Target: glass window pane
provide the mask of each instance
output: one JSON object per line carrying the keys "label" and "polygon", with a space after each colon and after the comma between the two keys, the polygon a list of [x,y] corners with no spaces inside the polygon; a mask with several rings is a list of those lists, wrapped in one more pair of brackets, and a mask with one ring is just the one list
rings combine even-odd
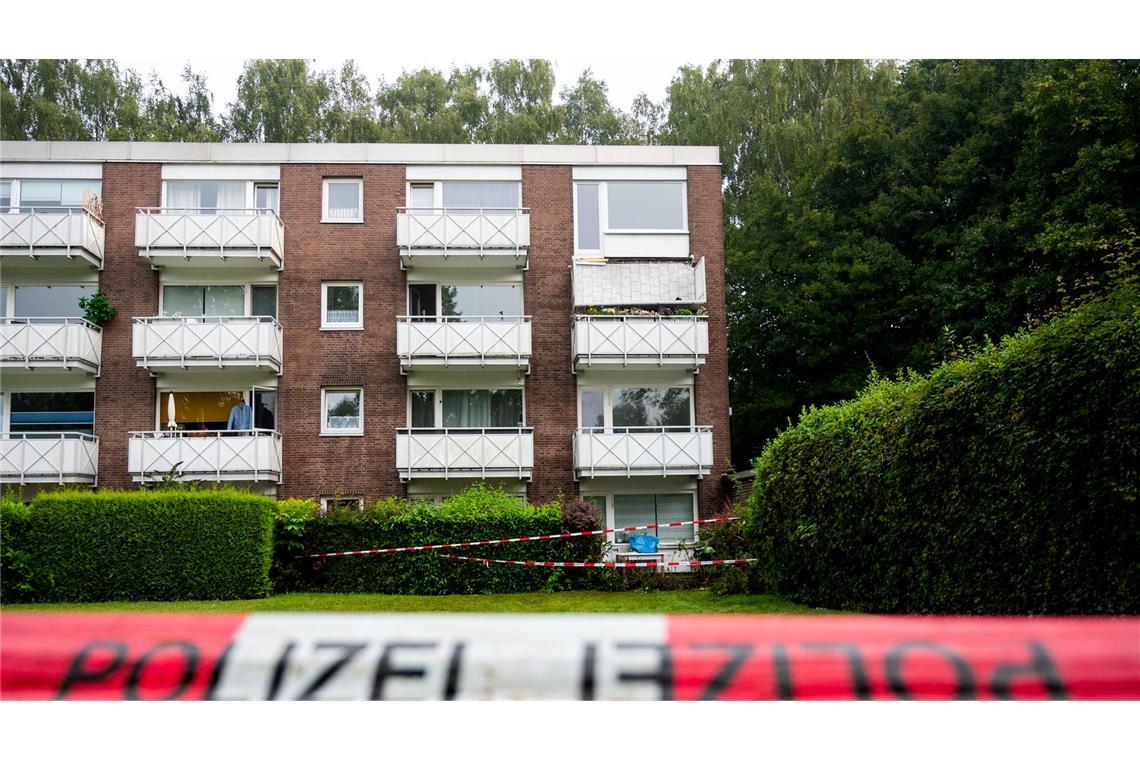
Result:
{"label": "glass window pane", "polygon": [[81,207],[83,203],[85,194],[96,197],[101,191],[101,180],[62,180],[61,185],[61,204],[70,207]]}
{"label": "glass window pane", "polygon": [[519,206],[519,183],[508,181],[496,182],[443,182],[443,205],[450,211],[475,211],[482,210],[489,213],[513,211]]}
{"label": "glass window pane", "polygon": [[435,428],[435,393],[431,391],[414,391],[411,395],[411,428]]}
{"label": "glass window pane", "polygon": [[[694,520],[692,495],[686,494],[657,494],[656,499],[656,523],[662,523]],[[692,524],[687,526],[658,528],[657,535],[661,541],[674,542],[680,539],[690,543],[695,536]]]}
{"label": "glass window pane", "polygon": [[255,208],[260,209],[271,210],[275,212],[279,212],[279,186],[275,185],[257,185],[255,188]]}
{"label": "glass window pane", "polygon": [[246,205],[246,182],[242,181],[167,181],[166,186],[166,206],[171,209],[209,213],[215,213],[218,209],[231,210],[245,209]]}
{"label": "glass window pane", "polygon": [[251,291],[251,315],[255,316],[276,317],[277,309],[277,290],[276,286],[270,285],[254,285]]}
{"label": "glass window pane", "polygon": [[[615,494],[613,498],[614,502],[614,527],[629,527],[641,525],[656,524],[655,500],[653,495],[623,494]],[[614,537],[615,542],[624,543],[628,541],[628,534],[624,532],[615,532]],[[655,531],[651,529],[638,531],[636,533],[655,535]]]}
{"label": "glass window pane", "polygon": [[357,219],[361,217],[360,210],[360,184],[356,182],[328,182],[328,210],[327,219]]}
{"label": "glass window pane", "polygon": [[245,290],[243,286],[206,286],[204,298],[206,316],[245,316]]}
{"label": "glass window pane", "polygon": [[434,195],[434,185],[430,184],[424,185],[412,185],[410,203],[411,207],[415,209],[430,209],[435,206]]}
{"label": "glass window pane", "polygon": [[326,428],[330,430],[352,430],[361,428],[361,413],[360,390],[326,391]]}
{"label": "glass window pane", "polygon": [[10,433],[53,433],[68,432],[92,434],[94,418],[94,392],[57,392],[53,393],[12,393],[10,399]]}
{"label": "glass window pane", "polygon": [[491,427],[520,427],[523,423],[523,412],[522,393],[521,389],[493,389],[491,393]]}
{"label": "glass window pane", "polygon": [[21,180],[21,206],[57,206],[61,204],[62,188],[61,182],[57,180]]}
{"label": "glass window pane", "polygon": [[360,287],[356,285],[328,285],[326,289],[326,323],[333,324],[357,324],[361,321],[360,316]]}
{"label": "glass window pane", "polygon": [[443,411],[443,427],[491,427],[491,391],[482,390],[444,390],[442,399]]}
{"label": "glass window pane", "polygon": [[254,426],[259,429],[275,430],[277,391],[254,391]]}
{"label": "glass window pane", "polygon": [[441,296],[444,316],[463,317],[471,318],[501,316],[520,316],[522,312],[522,290],[520,285],[442,285]]}
{"label": "glass window pane", "polygon": [[49,317],[66,318],[83,318],[83,312],[78,303],[81,297],[93,295],[96,290],[96,285],[74,286],[15,286],[14,317],[37,318]]}
{"label": "glass window pane", "polygon": [[437,316],[436,301],[436,286],[432,284],[410,284],[408,288],[409,292],[409,315],[415,317],[433,317]]}
{"label": "glass window pane", "polygon": [[627,388],[611,390],[613,424],[614,428],[639,427],[691,427],[689,396],[689,388]]}
{"label": "glass window pane", "polygon": [[9,181],[0,182],[0,211],[6,211],[10,210],[11,204],[11,189],[12,183]]}
{"label": "glass window pane", "polygon": [[604,393],[600,390],[582,390],[581,395],[581,428],[604,428]]}
{"label": "glass window pane", "polygon": [[683,228],[683,211],[682,182],[612,182],[607,185],[608,201],[608,228],[612,230],[641,229],[658,230],[678,230]]}
{"label": "glass window pane", "polygon": [[[245,399],[245,394],[240,391],[210,392],[179,392],[173,392],[175,409],[174,426],[180,430],[222,430],[226,429],[230,414],[234,406],[241,404]],[[171,427],[169,413],[171,392],[160,392],[160,428]]]}
{"label": "glass window pane", "polygon": [[200,286],[163,286],[163,316],[202,316],[204,312],[204,288]]}
{"label": "glass window pane", "polygon": [[595,184],[577,184],[577,249],[582,250],[600,250],[599,186]]}

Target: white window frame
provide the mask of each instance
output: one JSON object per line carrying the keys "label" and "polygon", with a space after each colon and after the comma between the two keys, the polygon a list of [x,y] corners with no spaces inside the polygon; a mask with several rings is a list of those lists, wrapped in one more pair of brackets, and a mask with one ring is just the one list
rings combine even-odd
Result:
{"label": "white window frame", "polygon": [[364,511],[365,507],[365,501],[363,496],[343,495],[335,495],[331,496],[320,496],[320,510],[322,514],[327,514],[329,510],[329,501],[356,501],[360,511]]}
{"label": "white window frame", "polygon": [[502,179],[450,179],[446,180],[407,180],[406,188],[405,206],[412,211],[412,188],[433,186],[433,210],[443,209],[445,211],[443,200],[442,187],[445,182],[458,184],[471,183],[513,183],[517,186],[516,209],[522,209],[522,180]]}
{"label": "white window frame", "polygon": [[[605,256],[606,235],[689,235],[687,180],[677,179],[633,179],[613,180],[577,179],[573,181],[573,227],[575,256],[588,257]],[[682,225],[680,229],[643,229],[611,228],[609,224],[608,203],[608,185],[612,183],[659,183],[680,184],[682,200]],[[580,249],[578,234],[579,185],[598,185],[599,249]]]}
{"label": "white window frame", "polygon": [[207,287],[230,286],[241,286],[244,290],[244,298],[243,317],[252,317],[252,287],[257,286],[272,286],[278,289],[275,310],[279,307],[279,287],[277,283],[272,281],[242,283],[226,282],[215,282],[159,282],[159,296],[158,315],[162,315],[165,307],[165,288],[170,287]]}
{"label": "white window frame", "polygon": [[[165,209],[167,205],[167,187],[169,182],[245,182],[245,207],[251,210],[255,208],[256,184],[264,185],[275,184],[279,186],[279,182],[248,180],[223,178],[217,179],[203,178],[199,179],[183,178],[163,179],[161,185],[161,198],[160,207]],[[231,211],[229,208],[222,211]]]}
{"label": "white window frame", "polygon": [[[364,329],[364,298],[362,281],[324,281],[321,285],[321,331],[358,331]],[[355,323],[341,322],[335,322],[331,323],[327,321],[327,312],[328,286],[343,287],[357,286],[359,294],[359,310],[358,319]]]}
{"label": "white window frame", "polygon": [[[333,387],[322,387],[320,399],[320,437],[360,437],[364,436],[365,412],[363,393],[363,388],[359,386],[337,386]],[[360,427],[356,429],[342,428],[327,428],[327,396],[328,392],[355,392],[359,394],[360,412]]]}
{"label": "white window frame", "polygon": [[79,181],[85,181],[98,182],[100,186],[96,197],[102,197],[102,179],[96,179],[65,177],[38,177],[8,178],[0,177],[0,182],[8,182],[10,186],[10,207],[7,213],[14,214],[19,213],[19,208],[22,204],[22,181],[58,181],[62,182]]}
{"label": "white window frame", "polygon": [[[434,394],[433,402],[434,412],[433,429],[444,429],[443,420],[443,391],[451,390],[519,390],[522,396],[522,421],[520,425],[507,427],[526,427],[527,413],[527,404],[525,388],[518,386],[471,387],[439,387],[417,387],[409,388],[406,395],[406,426],[412,430],[412,394],[418,392],[424,393],[429,392]],[[414,428],[420,431],[424,428]]]}
{"label": "white window frame", "polygon": [[[359,224],[364,222],[364,215],[363,178],[343,178],[331,177],[322,179],[322,215],[321,222],[331,224]],[[358,197],[359,201],[358,214],[357,218],[334,219],[329,217],[329,186],[334,183],[340,184],[355,183],[359,188]]]}
{"label": "white window frame", "polygon": [[[411,317],[410,310],[411,306],[410,287],[420,285],[430,285],[435,287],[436,311],[435,317],[437,321],[442,319],[446,316],[442,314],[442,286],[511,286],[519,288],[522,314],[516,315],[521,319],[526,313],[525,292],[524,283],[520,281],[503,282],[499,281],[483,282],[406,282],[405,287],[406,301],[405,305],[404,316]],[[469,316],[489,317],[495,315],[471,315]]]}
{"label": "white window frame", "polygon": [[[604,528],[610,528],[627,527],[616,525],[614,513],[614,497],[618,495],[647,496],[690,496],[692,503],[692,511],[690,519],[694,520],[698,519],[698,510],[697,493],[690,491],[664,491],[658,492],[616,491],[618,492],[595,493],[583,494],[582,499],[599,498],[604,501],[604,512],[602,516],[605,522]],[[679,545],[677,540],[663,541],[658,544],[662,548],[675,548]],[[693,525],[693,538],[691,544],[700,540],[700,525]],[[627,547],[629,543],[616,541],[616,533],[613,543],[614,547]]]}
{"label": "white window frame", "polygon": [[663,390],[678,389],[685,389],[689,391],[690,413],[690,427],[697,427],[695,411],[695,386],[685,384],[663,385],[627,383],[627,384],[579,386],[577,396],[577,408],[578,428],[585,428],[582,416],[582,397],[585,392],[596,392],[601,391],[603,395],[603,428],[608,431],[614,428],[612,414],[613,410],[612,401],[612,391],[616,389],[637,388],[650,388]]}

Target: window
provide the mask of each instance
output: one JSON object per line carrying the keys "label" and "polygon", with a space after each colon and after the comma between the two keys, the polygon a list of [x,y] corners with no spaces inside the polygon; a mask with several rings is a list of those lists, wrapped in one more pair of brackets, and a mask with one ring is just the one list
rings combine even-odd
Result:
{"label": "window", "polygon": [[10,398],[9,432],[31,435],[42,434],[49,437],[57,437],[61,433],[78,433],[93,434],[95,392],[52,392],[48,393],[11,393]]}
{"label": "window", "polygon": [[[613,499],[613,519],[615,528],[694,520],[694,502],[692,494],[614,494]],[[675,542],[679,540],[692,541],[694,537],[693,525],[643,530],[638,532],[644,534],[656,535],[662,542]],[[616,542],[623,543],[628,541],[628,534],[621,532],[614,533]]]}
{"label": "window", "polygon": [[323,410],[321,435],[341,436],[363,435],[362,391],[359,387],[350,389],[322,389]]}
{"label": "window", "polygon": [[685,225],[684,182],[608,182],[607,186],[608,200],[608,230],[684,230]]}
{"label": "window", "polygon": [[511,181],[466,181],[458,182],[444,181],[442,185],[443,207],[452,212],[482,212],[490,214],[514,213],[519,206],[520,183]]}
{"label": "window", "polygon": [[363,497],[355,496],[325,496],[320,499],[321,508],[324,513],[343,511],[363,511],[364,507],[364,501]]}
{"label": "window", "polygon": [[467,317],[477,321],[479,317],[510,316],[520,316],[522,312],[522,292],[521,285],[441,285],[441,301],[444,316],[457,318],[458,322]]}
{"label": "window", "polygon": [[411,391],[409,395],[409,425],[414,428],[513,428],[523,426],[524,410],[522,389],[518,388],[500,389],[463,389],[421,390]]}
{"label": "window", "polygon": [[330,330],[339,329],[363,329],[362,308],[362,283],[338,282],[331,282],[322,284],[322,329]]}
{"label": "window", "polygon": [[[202,392],[164,391],[159,393],[159,417],[160,429],[174,429],[186,431],[217,431],[226,430],[234,407],[245,402],[246,397],[244,391]],[[171,416],[172,405],[174,414]]]}
{"label": "window", "polygon": [[272,390],[256,390],[253,392],[254,428],[266,430],[276,430],[276,408],[277,392]]}
{"label": "window", "polygon": [[363,181],[359,179],[325,179],[323,187],[323,222],[340,223],[363,222],[362,201],[362,193]]}
{"label": "window", "polygon": [[253,285],[251,288],[251,316],[262,316],[276,318],[277,310],[277,287],[274,285]]}
{"label": "window", "polygon": [[207,285],[205,286],[163,286],[163,316],[181,316],[188,317],[211,316],[245,316],[245,285]]}
{"label": "window", "polygon": [[71,208],[81,208],[86,195],[98,195],[101,191],[101,180],[19,180],[19,206],[40,212],[64,211]]}
{"label": "window", "polygon": [[604,429],[622,432],[629,428],[680,428],[689,429],[693,425],[692,400],[690,387],[649,387],[645,388],[583,388],[579,395],[580,402],[579,413],[580,427],[593,430]]}
{"label": "window", "polygon": [[600,250],[600,228],[601,230],[599,199],[599,184],[580,183],[576,186],[577,200],[577,221],[576,225],[577,245],[577,250]]}
{"label": "window", "polygon": [[414,428],[435,428],[435,391],[411,391],[411,404],[410,425]]}
{"label": "window", "polygon": [[12,181],[4,181],[0,183],[0,212],[6,212],[10,211],[12,204]]}
{"label": "window", "polygon": [[412,184],[410,188],[410,196],[409,201],[411,209],[422,210],[432,210],[435,206],[435,189],[432,183],[425,184]]}
{"label": "window", "polygon": [[257,210],[270,210],[279,214],[279,186],[276,184],[255,184],[254,193],[254,205]]}
{"label": "window", "polygon": [[97,291],[95,285],[37,286],[16,285],[14,289],[14,297],[13,316],[19,318],[82,318],[84,313],[78,302],[80,298],[92,295]]}
{"label": "window", "polygon": [[172,180],[166,182],[166,193],[165,206],[172,211],[210,215],[223,211],[233,212],[245,210],[247,206],[246,192],[248,183],[244,181],[222,181],[206,180],[202,181]]}
{"label": "window", "polygon": [[[409,316],[434,319],[438,315],[437,306],[437,284],[409,284],[408,288],[409,298]],[[429,319],[417,320],[420,321],[429,321]]]}

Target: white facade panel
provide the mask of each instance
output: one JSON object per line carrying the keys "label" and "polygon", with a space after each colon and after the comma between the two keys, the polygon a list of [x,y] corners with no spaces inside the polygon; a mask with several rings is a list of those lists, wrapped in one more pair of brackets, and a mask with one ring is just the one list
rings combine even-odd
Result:
{"label": "white facade panel", "polygon": [[138,365],[156,372],[166,369],[217,368],[243,367],[262,369],[276,374],[281,371],[283,363],[282,351],[283,339],[282,328],[276,320],[268,317],[152,317],[134,319],[131,351]]}
{"label": "white facade panel", "polygon": [[102,179],[102,163],[94,163],[40,162],[42,163],[0,163],[0,179]]}
{"label": "white facade panel", "polygon": [[239,164],[202,164],[163,164],[162,169],[162,180],[229,180],[280,181],[280,165]]}
{"label": "white facade panel", "polygon": [[687,180],[687,169],[683,166],[575,166],[572,173],[575,181],[585,180],[596,181],[642,180],[646,181],[655,180]]}
{"label": "white facade panel", "polygon": [[712,433],[710,427],[694,427],[685,429],[671,428],[626,428],[620,432],[583,429],[576,432],[573,440],[576,478],[688,475],[701,477],[711,472],[713,462]]}
{"label": "white facade panel", "polygon": [[0,318],[0,366],[4,369],[28,369],[68,371],[76,369],[93,374],[99,374],[101,362],[102,330],[81,318]]}
{"label": "white facade panel", "polygon": [[520,166],[492,165],[482,166],[450,164],[452,165],[425,165],[408,166],[406,170],[406,181],[412,181],[522,181],[522,171]]}

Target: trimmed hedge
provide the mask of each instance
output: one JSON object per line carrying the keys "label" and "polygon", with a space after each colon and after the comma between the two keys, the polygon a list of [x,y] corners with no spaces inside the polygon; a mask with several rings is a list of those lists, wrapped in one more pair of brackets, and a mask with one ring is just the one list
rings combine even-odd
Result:
{"label": "trimmed hedge", "polygon": [[[276,552],[273,577],[275,591],[315,591],[437,595],[558,590],[589,582],[587,570],[562,570],[479,563],[445,559],[433,551],[310,560],[297,560],[297,555],[343,550],[418,545],[544,534],[597,527],[596,516],[591,526],[582,525],[583,516],[566,518],[559,502],[532,507],[515,496],[477,484],[439,504],[412,503],[392,498],[373,503],[364,511],[337,511],[321,516],[312,502],[291,500],[278,502]],[[452,553],[505,559],[556,560],[582,560],[599,557],[602,542],[590,537],[476,547]]]}
{"label": "trimmed hedge", "polygon": [[274,522],[273,499],[231,489],[205,490],[172,490],[80,492],[76,491],[40,492],[30,506],[25,545],[34,568],[35,597],[41,601],[170,600],[247,598],[265,596],[270,590],[269,576]]}
{"label": "trimmed hedge", "polygon": [[747,539],[763,564],[760,571],[770,588],[799,602],[834,608],[889,612],[1009,614],[1115,614],[1140,612],[1140,324],[1140,293],[1131,285],[990,347],[974,357],[942,365],[928,376],[874,382],[852,402],[807,410],[798,424],[776,437],[755,462],[756,480],[748,507]]}
{"label": "trimmed hedge", "polygon": [[29,601],[32,597],[31,565],[26,546],[26,537],[29,520],[29,509],[16,495],[5,492],[0,500],[0,600],[7,602]]}

